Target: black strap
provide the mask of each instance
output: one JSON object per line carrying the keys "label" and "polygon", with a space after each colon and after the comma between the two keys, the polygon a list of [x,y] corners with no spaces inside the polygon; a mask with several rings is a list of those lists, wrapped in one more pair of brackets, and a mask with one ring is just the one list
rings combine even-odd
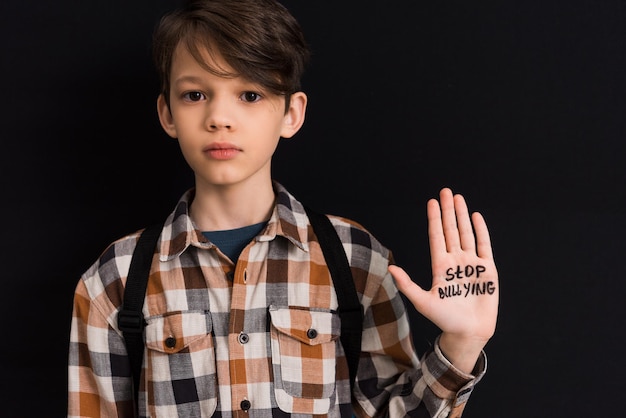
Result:
{"label": "black strap", "polygon": [[[328,217],[309,208],[305,207],[308,216],[319,242],[333,281],[339,304],[338,311],[341,321],[341,339],[349,369],[350,384],[353,389],[359,361],[361,346],[363,311],[356,290],[347,258],[341,241]],[[143,343],[143,329],[145,324],[142,310],[151,264],[156,244],[163,226],[162,224],[155,224],[148,227],[142,232],[132,257],[125,289],[123,308],[118,315],[118,325],[125,339],[133,377],[135,406],[137,406],[141,370],[144,350]]]}
{"label": "black strap", "polygon": [[118,314],[118,327],[122,331],[126,344],[133,380],[133,386],[135,405],[137,405],[144,348],[143,331],[145,323],[142,311],[151,265],[157,241],[163,228],[163,224],[155,224],[148,227],[141,233],[132,256],[124,293],[124,297],[122,310]]}
{"label": "black strap", "polygon": [[319,241],[327,265],[332,277],[339,304],[338,311],[341,321],[341,333],[340,337],[348,363],[351,389],[353,388],[359,361],[361,346],[363,315],[362,307],[359,301],[347,257],[341,241],[334,227],[328,217],[324,215],[305,207],[307,214]]}

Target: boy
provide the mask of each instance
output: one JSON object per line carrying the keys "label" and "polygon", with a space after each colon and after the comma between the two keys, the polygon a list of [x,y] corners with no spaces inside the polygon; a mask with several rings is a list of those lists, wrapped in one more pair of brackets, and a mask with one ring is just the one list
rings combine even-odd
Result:
{"label": "boy", "polygon": [[[189,417],[352,416],[460,416],[472,389],[486,371],[486,360],[482,349],[494,333],[498,306],[498,279],[486,226],[480,214],[469,215],[463,198],[446,188],[428,204],[433,280],[431,291],[421,290],[393,261],[392,254],[360,225],[335,215],[330,217],[345,249],[364,315],[360,357],[354,390],[350,388],[346,360],[339,336],[337,297],[318,242],[301,203],[271,177],[271,158],[280,138],[291,138],[304,123],[307,98],[298,85],[309,53],[298,23],[276,0],[196,0],[164,17],[154,33],[154,55],[163,86],[156,105],[164,132],[178,140],[183,155],[195,174],[195,186],[185,193],[165,223],[155,251],[143,309],[145,320],[145,347],[138,405],[140,417]],[[76,287],[69,357],[69,417],[134,417],[133,385],[123,336],[117,324],[131,257],[139,234],[135,233],[114,242],[84,274]],[[398,289],[427,317],[443,330],[432,348],[419,361],[413,347],[406,311]]]}

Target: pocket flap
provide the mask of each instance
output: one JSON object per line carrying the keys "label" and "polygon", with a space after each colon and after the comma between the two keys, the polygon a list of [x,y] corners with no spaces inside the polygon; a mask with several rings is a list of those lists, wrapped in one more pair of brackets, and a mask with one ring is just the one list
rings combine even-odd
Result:
{"label": "pocket flap", "polygon": [[206,311],[178,311],[152,317],[146,319],[147,324],[145,328],[146,346],[150,349],[166,353],[176,353],[184,349],[191,343],[197,340],[205,337],[212,332],[212,324],[211,315]]}
{"label": "pocket flap", "polygon": [[329,310],[312,310],[309,308],[292,307],[286,308],[278,308],[271,305],[269,309],[272,325],[280,332],[309,345],[315,345],[325,343],[336,340],[339,336],[340,323],[338,315],[334,312]]}

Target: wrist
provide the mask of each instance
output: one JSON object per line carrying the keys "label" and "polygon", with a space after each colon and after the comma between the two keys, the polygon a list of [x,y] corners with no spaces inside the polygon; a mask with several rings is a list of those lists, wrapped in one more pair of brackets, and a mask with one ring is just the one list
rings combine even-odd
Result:
{"label": "wrist", "polygon": [[475,339],[443,332],[440,337],[439,342],[439,347],[442,353],[449,362],[463,373],[472,374],[477,362],[487,341],[480,339]]}

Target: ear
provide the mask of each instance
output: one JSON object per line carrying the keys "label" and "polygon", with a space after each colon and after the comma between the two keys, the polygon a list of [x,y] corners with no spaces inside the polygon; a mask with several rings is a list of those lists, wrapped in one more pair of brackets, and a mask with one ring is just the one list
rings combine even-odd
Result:
{"label": "ear", "polygon": [[157,99],[157,110],[159,118],[161,125],[164,130],[170,137],[174,138],[178,137],[175,124],[169,107],[166,102],[164,95],[160,94]]}
{"label": "ear", "polygon": [[283,126],[281,132],[281,137],[286,138],[291,138],[300,129],[304,122],[307,102],[307,97],[305,93],[301,92],[296,92],[291,95],[289,107],[284,115]]}

